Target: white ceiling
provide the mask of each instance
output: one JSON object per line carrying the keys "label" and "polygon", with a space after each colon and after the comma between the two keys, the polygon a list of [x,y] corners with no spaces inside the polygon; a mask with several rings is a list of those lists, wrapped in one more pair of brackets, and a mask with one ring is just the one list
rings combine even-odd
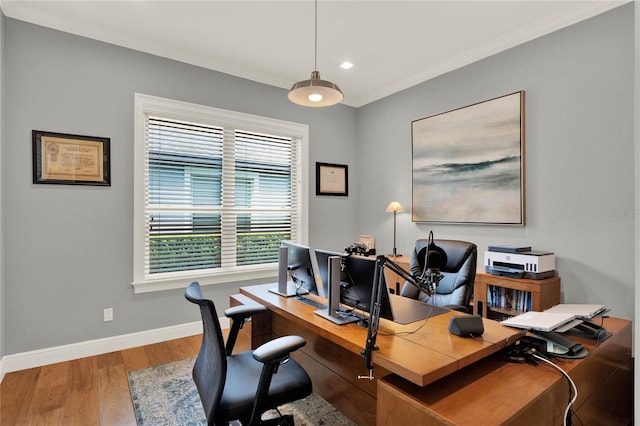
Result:
{"label": "white ceiling", "polygon": [[[483,58],[621,5],[628,1],[479,1],[416,1],[320,0],[318,4],[318,68],[323,79],[337,83],[345,94],[343,103],[358,107]],[[308,79],[314,67],[314,3],[310,0],[159,1],[155,0],[100,1],[2,0],[0,4],[5,16],[208,68],[287,89],[297,80]],[[338,67],[346,59],[356,65],[348,72]]]}

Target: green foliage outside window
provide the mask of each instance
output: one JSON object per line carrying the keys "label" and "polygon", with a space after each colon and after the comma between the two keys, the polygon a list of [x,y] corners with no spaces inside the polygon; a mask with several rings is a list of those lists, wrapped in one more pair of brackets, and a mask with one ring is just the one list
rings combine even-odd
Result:
{"label": "green foliage outside window", "polygon": [[[186,270],[221,268],[221,233],[202,235],[176,235],[150,236],[149,258],[150,262],[150,274]],[[236,255],[238,266],[256,264],[278,262],[279,250],[282,240],[287,240],[291,238],[290,232],[246,232],[238,235]]]}

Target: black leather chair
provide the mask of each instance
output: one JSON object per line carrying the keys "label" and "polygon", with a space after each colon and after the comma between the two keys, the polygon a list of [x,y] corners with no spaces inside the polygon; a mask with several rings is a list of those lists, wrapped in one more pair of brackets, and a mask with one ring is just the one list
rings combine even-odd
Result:
{"label": "black leather chair", "polygon": [[[408,282],[404,284],[400,294],[403,296],[421,300],[437,306],[441,306],[464,312],[471,312],[470,302],[473,295],[473,286],[476,272],[477,256],[477,246],[473,243],[455,240],[432,240],[435,245],[443,250],[446,255],[444,266],[439,269],[443,277],[437,287],[436,294],[430,296]],[[424,269],[429,243],[429,239],[418,239],[415,245],[410,264],[411,273],[415,275],[421,275]]]}
{"label": "black leather chair", "polygon": [[186,299],[200,306],[203,324],[203,337],[201,347],[193,369],[193,376],[209,425],[222,425],[233,420],[239,420],[243,425],[276,424],[293,424],[293,416],[282,416],[269,422],[261,422],[261,416],[265,411],[305,397],[312,393],[312,383],[306,371],[290,357],[290,353],[305,345],[306,341],[300,336],[287,336],[275,339],[262,345],[255,350],[232,354],[238,333],[246,319],[254,314],[266,311],[265,307],[259,304],[238,306],[227,309],[224,313],[232,322],[226,346],[214,304],[211,300],[203,298],[199,284],[195,282],[188,286],[185,292]]}

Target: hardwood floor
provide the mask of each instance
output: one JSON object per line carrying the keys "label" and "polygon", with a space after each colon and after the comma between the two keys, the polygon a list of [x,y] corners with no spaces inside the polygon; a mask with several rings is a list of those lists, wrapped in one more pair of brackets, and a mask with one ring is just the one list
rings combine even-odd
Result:
{"label": "hardwood floor", "polygon": [[6,374],[0,386],[0,425],[80,425],[87,426],[92,425],[119,426],[136,424],[127,378],[127,372],[198,355],[202,336],[198,335],[185,338],[39,367]]}

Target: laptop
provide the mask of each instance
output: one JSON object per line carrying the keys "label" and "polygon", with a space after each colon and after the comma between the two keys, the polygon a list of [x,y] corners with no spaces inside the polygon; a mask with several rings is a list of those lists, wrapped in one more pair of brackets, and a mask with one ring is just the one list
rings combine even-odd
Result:
{"label": "laptop", "polygon": [[572,313],[546,312],[541,312],[531,311],[510,318],[501,322],[502,325],[518,328],[541,331],[552,331],[574,320],[576,316]]}
{"label": "laptop", "polygon": [[570,313],[579,318],[592,318],[598,315],[605,313],[607,310],[605,305],[591,304],[561,304],[551,307],[543,312],[558,313]]}

